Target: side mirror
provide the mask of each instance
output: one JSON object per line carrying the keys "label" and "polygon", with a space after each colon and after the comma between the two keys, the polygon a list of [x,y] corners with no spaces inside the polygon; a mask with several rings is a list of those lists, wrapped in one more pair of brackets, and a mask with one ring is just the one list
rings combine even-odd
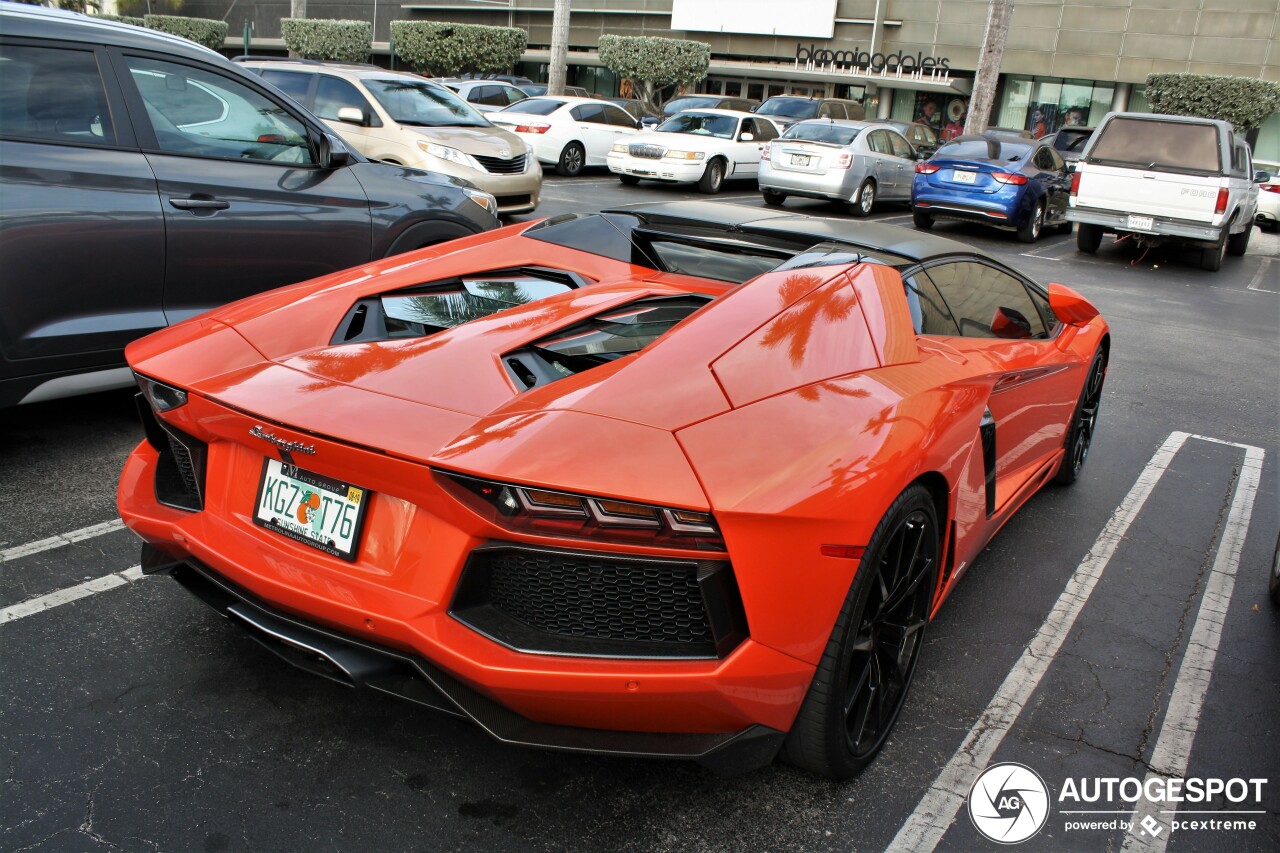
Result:
{"label": "side mirror", "polygon": [[337,113],[337,119],[341,122],[363,126],[368,123],[363,111],[354,107],[340,107]]}
{"label": "side mirror", "polygon": [[1098,309],[1088,300],[1072,288],[1051,281],[1048,285],[1048,290],[1050,306],[1054,314],[1060,321],[1069,325],[1080,326],[1086,325],[1099,315]]}
{"label": "side mirror", "polygon": [[751,142],[755,140],[754,134],[750,132],[744,132],[739,135],[739,140],[745,142]]}
{"label": "side mirror", "polygon": [[990,327],[993,334],[1000,338],[1007,339],[1029,339],[1031,335],[1031,326],[1026,316],[1016,309],[1005,307],[997,307]]}
{"label": "side mirror", "polygon": [[350,151],[338,137],[326,133],[321,136],[319,147],[319,165],[321,169],[332,170],[346,166],[350,159]]}
{"label": "side mirror", "polygon": [[1265,183],[1271,180],[1272,176],[1270,172],[1260,170],[1255,172],[1253,180],[1256,183]]}

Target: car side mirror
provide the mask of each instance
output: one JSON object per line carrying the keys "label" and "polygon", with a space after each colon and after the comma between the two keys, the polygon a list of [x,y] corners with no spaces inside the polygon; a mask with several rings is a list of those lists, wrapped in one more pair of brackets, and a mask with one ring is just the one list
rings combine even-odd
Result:
{"label": "car side mirror", "polygon": [[1255,172],[1253,180],[1256,183],[1265,183],[1271,180],[1272,176],[1270,172],[1260,170]]}
{"label": "car side mirror", "polygon": [[367,120],[363,111],[354,107],[340,107],[337,113],[337,121],[363,126],[367,124]]}
{"label": "car side mirror", "polygon": [[1072,288],[1051,281],[1048,285],[1048,290],[1050,307],[1054,314],[1060,321],[1069,325],[1080,326],[1086,325],[1099,315],[1098,309],[1088,300]]}
{"label": "car side mirror", "polygon": [[1007,339],[1028,339],[1032,336],[1030,323],[1024,314],[1016,309],[1005,307],[997,307],[990,327],[993,334],[1000,338]]}
{"label": "car side mirror", "polygon": [[331,170],[343,167],[350,161],[350,151],[338,137],[326,133],[321,136],[319,147],[319,165],[322,169]]}
{"label": "car side mirror", "polygon": [[739,135],[739,140],[743,142],[751,142],[755,140],[754,134],[750,132],[744,132]]}

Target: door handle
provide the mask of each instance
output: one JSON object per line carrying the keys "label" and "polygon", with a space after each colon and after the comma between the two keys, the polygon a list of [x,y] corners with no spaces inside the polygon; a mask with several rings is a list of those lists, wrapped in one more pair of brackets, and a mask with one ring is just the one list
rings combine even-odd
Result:
{"label": "door handle", "polygon": [[195,211],[213,211],[226,209],[230,207],[229,202],[211,198],[192,197],[188,198],[170,198],[168,203],[176,209]]}

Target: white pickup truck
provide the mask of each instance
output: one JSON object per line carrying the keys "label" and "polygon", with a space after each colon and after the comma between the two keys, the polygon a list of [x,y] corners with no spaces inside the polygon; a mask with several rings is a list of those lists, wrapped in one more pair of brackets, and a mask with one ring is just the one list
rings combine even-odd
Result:
{"label": "white pickup truck", "polygon": [[1269,179],[1266,173],[1253,174],[1249,147],[1227,121],[1143,113],[1108,112],[1090,140],[1074,170],[1066,219],[1078,223],[1077,246],[1081,252],[1096,253],[1104,233],[1114,233],[1144,246],[1175,240],[1200,249],[1200,266],[1207,270],[1218,271],[1226,254],[1243,255],[1247,248],[1257,210],[1258,182]]}

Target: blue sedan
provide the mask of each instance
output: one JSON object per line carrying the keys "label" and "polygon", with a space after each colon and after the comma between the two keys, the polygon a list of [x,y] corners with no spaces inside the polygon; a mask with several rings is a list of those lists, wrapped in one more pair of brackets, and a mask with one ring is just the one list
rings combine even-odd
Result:
{"label": "blue sedan", "polygon": [[1069,194],[1068,168],[1062,157],[1046,142],[1034,140],[1010,140],[987,135],[965,135],[946,142],[929,160],[916,164],[911,196],[914,224],[921,229],[930,229],[938,218],[976,222],[1015,232],[1022,242],[1035,242],[1045,226],[1069,232],[1072,226],[1065,218]]}

